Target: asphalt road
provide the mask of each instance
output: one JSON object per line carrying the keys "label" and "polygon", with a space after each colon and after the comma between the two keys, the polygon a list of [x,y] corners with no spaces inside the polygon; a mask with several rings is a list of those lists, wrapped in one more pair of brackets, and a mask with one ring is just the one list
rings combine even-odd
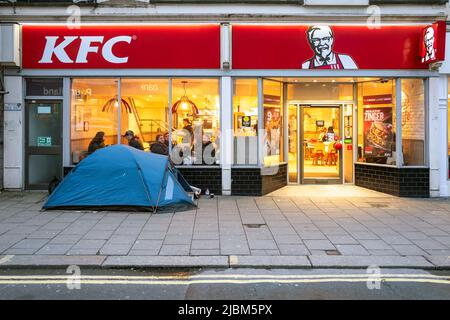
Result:
{"label": "asphalt road", "polygon": [[239,299],[301,300],[306,299],[426,299],[450,299],[450,271],[434,271],[395,269],[371,270],[359,269],[351,270],[323,269],[301,270],[287,269],[281,270],[247,269],[167,271],[131,270],[114,270],[85,269],[79,270],[75,267],[70,270],[43,269],[35,270],[30,269],[0,270],[0,300],[21,299],[29,300],[40,299],[50,300],[55,299],[81,300],[90,299],[148,299],[152,300],[163,299],[173,300],[190,299],[196,300]]}

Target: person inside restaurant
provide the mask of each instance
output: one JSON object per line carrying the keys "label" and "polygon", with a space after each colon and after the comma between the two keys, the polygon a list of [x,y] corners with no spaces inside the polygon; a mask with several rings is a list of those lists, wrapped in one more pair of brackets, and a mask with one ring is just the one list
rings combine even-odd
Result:
{"label": "person inside restaurant", "polygon": [[144,149],[143,145],[138,136],[136,136],[132,130],[127,130],[123,136],[128,141],[128,145],[135,148],[143,151]]}

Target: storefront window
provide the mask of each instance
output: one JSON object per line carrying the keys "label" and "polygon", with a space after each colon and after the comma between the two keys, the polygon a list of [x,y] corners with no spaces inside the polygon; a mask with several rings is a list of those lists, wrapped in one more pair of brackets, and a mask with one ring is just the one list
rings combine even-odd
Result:
{"label": "storefront window", "polygon": [[308,82],[301,83],[289,84],[287,90],[288,90],[287,97],[288,101],[300,101],[318,101],[322,100],[335,101],[353,101],[353,83],[348,83],[320,82],[316,79],[308,79]]}
{"label": "storefront window", "polygon": [[358,85],[358,161],[363,162],[392,165],[396,165],[396,125],[395,82],[393,79],[382,79],[378,80],[363,82]]}
{"label": "storefront window", "polygon": [[[117,110],[118,106],[117,98],[118,90],[118,79],[73,79],[72,83],[71,98],[71,146],[71,163],[76,164],[88,155],[97,149],[107,145],[117,144],[118,128],[118,114]],[[103,136],[104,142],[101,142],[100,136]],[[122,112],[123,117],[125,117],[123,110]]]}
{"label": "storefront window", "polygon": [[171,154],[172,161],[176,164],[193,165],[210,165],[219,164],[219,158],[220,115],[219,79],[173,79],[172,84],[172,125],[174,129],[172,136],[173,147]]}
{"label": "storefront window", "polygon": [[448,126],[447,132],[448,140],[448,177],[450,180],[450,111],[449,113],[450,107],[450,76],[448,79],[448,111],[447,109],[448,117],[448,122],[447,126]]}
{"label": "storefront window", "polygon": [[[168,93],[168,79],[121,79],[121,88],[122,108],[125,112],[121,118],[121,131],[122,135],[128,130],[132,130],[135,135],[139,137],[146,151],[150,150],[150,146],[155,143],[160,135],[167,137],[171,130],[169,130]],[[122,143],[124,144],[129,143],[123,138]],[[152,148],[153,152],[157,148]]]}
{"label": "storefront window", "polygon": [[267,166],[277,165],[283,161],[283,88],[281,82],[275,81],[263,80],[263,115],[265,134],[263,147],[264,165]]}
{"label": "storefront window", "polygon": [[424,81],[421,79],[402,79],[402,89],[402,139],[403,161],[405,166],[420,166],[425,164],[425,120],[424,85]]}
{"label": "storefront window", "polygon": [[234,139],[234,164],[243,165],[248,165],[257,164],[257,153],[258,117],[258,84],[257,79],[235,79],[233,85],[233,117]]}

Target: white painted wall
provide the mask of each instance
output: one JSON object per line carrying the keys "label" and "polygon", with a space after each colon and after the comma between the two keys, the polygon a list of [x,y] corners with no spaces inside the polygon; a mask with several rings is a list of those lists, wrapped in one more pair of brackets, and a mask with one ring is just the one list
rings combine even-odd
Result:
{"label": "white painted wall", "polygon": [[440,121],[439,98],[439,78],[430,76],[429,81],[428,109],[429,127],[429,155],[430,177],[430,197],[440,197],[440,174],[442,170],[440,170],[441,144],[438,142],[441,141],[442,130]]}
{"label": "white painted wall", "polygon": [[[22,77],[18,76],[5,76],[5,87],[8,94],[5,95],[4,129],[4,189],[23,189],[23,171],[24,166],[23,162],[24,138],[24,112],[22,83]],[[6,105],[9,103],[17,104],[18,103],[22,104],[22,107],[20,111],[7,111]]]}
{"label": "white painted wall", "polygon": [[221,121],[220,125],[221,129],[220,146],[220,160],[222,168],[222,195],[231,195],[231,169],[233,158],[233,141],[232,118],[232,77],[221,77]]}
{"label": "white painted wall", "polygon": [[[110,6],[106,4],[94,6],[80,7],[81,23],[91,21],[155,22],[180,21],[188,22],[205,21],[211,22],[240,21],[293,22],[308,21],[314,22],[321,21],[341,21],[345,23],[356,21],[366,21],[373,12],[369,6],[363,5],[344,6],[339,4],[340,0],[314,0],[324,2],[330,2],[334,5],[327,6],[322,5],[264,4],[153,4],[138,7],[128,6]],[[17,22],[26,21],[44,21],[48,23],[54,21],[65,22],[70,16],[66,6],[15,6],[1,6],[0,11],[0,20]],[[445,5],[407,5],[397,4],[395,5],[379,5],[382,15],[381,21],[389,21],[393,23],[400,23],[405,20],[420,21],[434,21],[438,17],[447,17],[447,10]],[[362,3],[367,1],[361,0],[350,0],[355,3]]]}

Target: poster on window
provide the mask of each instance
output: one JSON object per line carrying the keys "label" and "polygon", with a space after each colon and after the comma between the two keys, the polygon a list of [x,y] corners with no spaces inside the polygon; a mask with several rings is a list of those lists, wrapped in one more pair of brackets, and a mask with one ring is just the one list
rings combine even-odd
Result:
{"label": "poster on window", "polygon": [[392,146],[394,142],[394,136],[392,122],[392,107],[384,107],[382,108],[364,108],[363,114],[364,120],[364,153],[365,157],[392,157]]}

